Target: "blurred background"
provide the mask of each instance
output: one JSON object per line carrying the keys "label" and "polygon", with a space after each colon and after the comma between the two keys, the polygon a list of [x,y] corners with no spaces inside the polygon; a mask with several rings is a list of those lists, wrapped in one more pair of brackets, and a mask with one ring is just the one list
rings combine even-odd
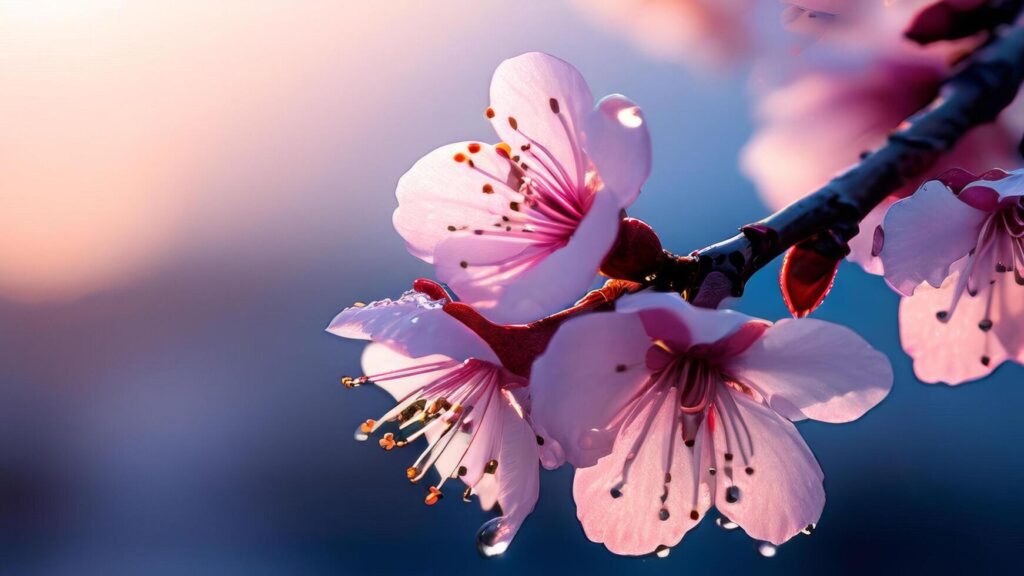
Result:
{"label": "blurred background", "polygon": [[[47,2],[0,0],[0,572],[7,574],[283,574],[609,572],[670,573],[820,570],[836,573],[989,571],[1017,566],[1024,543],[1020,411],[1024,398],[1021,367],[1006,365],[987,380],[953,388],[920,384],[899,347],[895,295],[880,281],[847,264],[818,317],[849,325],[890,356],[896,371],[896,388],[879,407],[852,425],[801,424],[799,428],[825,470],[828,503],[814,536],[796,538],[765,559],[741,531],[725,532],[706,520],[665,558],[619,558],[586,539],[575,518],[569,469],[544,474],[539,505],[504,558],[482,560],[473,537],[488,515],[453,498],[428,509],[403,475],[406,459],[352,439],[356,424],[385,412],[390,399],[377,389],[344,390],[338,378],[358,372],[359,345],[322,332],[330,318],[345,305],[398,294],[431,269],[409,255],[390,224],[396,181],[416,159],[441,144],[464,139],[494,140],[483,115],[491,72],[501,60],[531,50],[548,51],[577,65],[597,95],[621,91],[643,106],[654,138],[654,173],[631,214],[652,223],[668,247],[683,253],[724,237],[766,211],[737,167],[737,154],[751,131],[744,71],[701,74],[649,55],[592,18],[581,3],[383,2]],[[739,308],[772,320],[787,315],[776,285],[777,265],[756,277]]]}

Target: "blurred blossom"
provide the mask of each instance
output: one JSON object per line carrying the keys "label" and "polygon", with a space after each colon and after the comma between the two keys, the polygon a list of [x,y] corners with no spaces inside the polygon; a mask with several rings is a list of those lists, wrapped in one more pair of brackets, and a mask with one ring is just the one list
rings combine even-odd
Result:
{"label": "blurred blossom", "polygon": [[[741,154],[741,168],[753,181],[769,209],[777,210],[819,188],[842,170],[856,163],[863,153],[876,149],[901,122],[936,98],[956,59],[977,44],[977,38],[922,47],[902,38],[902,29],[924,1],[891,2],[872,12],[861,12],[856,22],[792,57],[761,62],[754,79],[755,115],[758,126]],[[997,123],[974,129],[931,170],[933,174],[955,165],[979,172],[989,166],[1013,167],[1018,165],[1016,131],[1009,125],[1014,112],[1006,112]],[[851,241],[851,259],[873,273],[881,273],[881,263],[872,253],[872,234],[887,206],[893,201],[914,191],[924,177],[912,180],[863,220],[860,234]]]}
{"label": "blurred blossom", "polygon": [[599,25],[623,36],[653,57],[711,68],[735,62],[751,55],[768,34],[762,27],[781,30],[778,15],[764,19],[766,3],[755,0],[612,0],[601,2],[573,0],[580,11]]}

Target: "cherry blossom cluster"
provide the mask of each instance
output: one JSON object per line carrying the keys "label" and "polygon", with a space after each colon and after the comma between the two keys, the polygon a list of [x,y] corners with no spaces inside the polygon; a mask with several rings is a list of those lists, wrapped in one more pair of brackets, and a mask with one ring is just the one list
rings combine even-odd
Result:
{"label": "cherry blossom cluster", "polygon": [[[774,546],[815,528],[825,504],[824,474],[793,423],[806,419],[832,423],[853,422],[881,402],[894,384],[889,359],[845,326],[805,317],[825,299],[839,260],[797,245],[783,269],[783,288],[796,318],[771,322],[702,303],[684,290],[656,279],[672,257],[649,226],[625,215],[653,168],[648,121],[639,106],[620,94],[595,100],[585,80],[573,66],[550,55],[529,52],[498,65],[483,114],[497,133],[498,143],[470,141],[443,146],[421,158],[399,181],[393,223],[413,256],[433,265],[437,280],[421,279],[400,297],[345,308],[327,328],[340,337],[370,341],[362,357],[363,376],[343,378],[346,387],[376,384],[396,399],[393,409],[358,426],[357,439],[373,438],[386,451],[419,447],[405,471],[410,482],[423,487],[425,504],[434,505],[453,492],[499,512],[477,534],[478,548],[486,557],[504,553],[538,501],[541,469],[572,465],[577,516],[588,538],[621,555],[665,554],[715,508],[723,520]],[[848,244],[859,264],[880,275],[903,297],[899,318],[902,342],[921,380],[954,384],[985,376],[1006,360],[1024,364],[1024,173],[990,170],[979,175],[949,166],[969,157],[997,163],[1009,155],[1006,143],[983,134],[944,159],[935,177],[897,191],[860,223],[862,232]],[[904,59],[886,80],[887,91],[873,91],[869,78],[843,73],[833,88],[827,75],[791,74],[763,108],[765,125],[745,152],[744,166],[768,198],[785,204],[808,192],[842,163],[848,150],[814,144],[816,132],[858,136],[843,143],[860,154],[879,135],[934,98],[950,66],[952,44],[981,42],[946,18],[951,10],[973,10],[984,4],[946,1],[912,13],[912,36],[947,39],[941,50],[929,50],[920,75]],[[785,21],[818,44],[885,32],[871,13],[845,19],[842,0],[789,3]],[[791,155],[815,173],[800,173],[778,158]],[[817,107],[854,110],[850,114],[816,115]],[[803,81],[815,86],[814,97],[798,97]]]}
{"label": "cherry blossom cluster", "polygon": [[425,502],[437,503],[448,480],[460,480],[485,509],[497,503],[503,514],[481,529],[482,550],[503,551],[538,500],[540,464],[552,469],[566,462],[578,468],[574,490],[580,519],[590,538],[621,554],[644,554],[674,545],[714,506],[756,538],[780,544],[816,523],[824,505],[823,474],[791,422],[807,418],[830,422],[853,421],[883,399],[893,382],[889,362],[852,331],[811,318],[772,323],[731,311],[697,308],[675,293],[655,292],[623,280],[571,304],[592,286],[622,227],[622,212],[637,196],[650,170],[651,147],[643,112],[630,100],[614,94],[595,103],[586,83],[572,66],[551,56],[533,53],[506,61],[495,72],[487,115],[502,141],[497,144],[468,142],[442,147],[419,161],[400,181],[394,222],[413,254],[433,264],[445,286],[425,279],[399,298],[346,309],[328,327],[333,334],[373,341],[363,356],[364,377],[346,380],[349,386],[372,382],[390,392],[399,403],[389,413],[361,425],[362,434],[378,434],[383,449],[401,448],[424,436],[428,445],[407,470],[409,480],[420,483],[434,467],[441,479],[428,487]]}

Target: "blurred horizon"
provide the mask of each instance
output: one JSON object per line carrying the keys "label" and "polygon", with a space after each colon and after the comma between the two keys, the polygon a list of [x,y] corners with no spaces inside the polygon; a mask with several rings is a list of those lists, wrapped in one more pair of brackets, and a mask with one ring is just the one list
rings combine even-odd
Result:
{"label": "blurred horizon", "polygon": [[[0,0],[0,271],[0,567],[11,574],[231,574],[444,573],[757,571],[767,573],[826,570],[831,573],[1011,571],[1024,544],[1023,502],[1012,495],[1024,479],[1014,409],[1024,401],[1020,366],[1003,365],[989,379],[956,387],[920,384],[899,345],[896,296],[881,281],[844,262],[837,285],[815,316],[849,326],[890,357],[897,375],[893,392],[875,411],[849,425],[801,423],[798,427],[825,471],[828,502],[816,533],[781,546],[775,559],[762,558],[742,531],[725,533],[709,517],[665,558],[618,558],[585,538],[575,518],[569,469],[543,473],[541,501],[504,557],[485,562],[475,552],[475,530],[491,515],[451,499],[428,509],[403,475],[408,454],[389,454],[352,438],[357,423],[383,413],[390,400],[376,389],[343,390],[337,379],[356,372],[362,346],[322,332],[335,313],[353,302],[396,296],[431,268],[409,255],[391,225],[396,181],[418,158],[440,145],[463,139],[496,140],[483,116],[491,74],[500,61],[528,51],[547,51],[576,65],[596,96],[622,92],[643,107],[654,141],[654,172],[630,214],[651,223],[669,249],[684,252],[716,241],[767,212],[737,167],[738,152],[751,131],[745,71],[705,75],[648,56],[565,2],[528,2],[512,6],[459,2],[240,2],[40,2]],[[778,262],[757,275],[737,307],[772,321],[788,316],[777,290]]]}

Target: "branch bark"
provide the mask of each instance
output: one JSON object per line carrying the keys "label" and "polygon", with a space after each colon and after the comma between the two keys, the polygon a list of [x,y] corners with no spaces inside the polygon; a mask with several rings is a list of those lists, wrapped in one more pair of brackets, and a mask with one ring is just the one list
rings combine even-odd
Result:
{"label": "branch bark", "polygon": [[861,161],[813,193],[758,222],[742,227],[738,235],[685,256],[671,259],[648,283],[655,288],[680,292],[688,299],[702,306],[715,307],[726,297],[742,295],[747,280],[770,261],[798,243],[810,240],[814,249],[822,254],[843,257],[848,252],[847,241],[859,232],[858,225],[865,215],[908,180],[925,173],[940,155],[948,151],[972,128],[992,121],[1013,101],[1024,78],[1024,27],[1012,27],[975,52],[945,84],[938,98],[892,133],[885,144],[864,156]]}

